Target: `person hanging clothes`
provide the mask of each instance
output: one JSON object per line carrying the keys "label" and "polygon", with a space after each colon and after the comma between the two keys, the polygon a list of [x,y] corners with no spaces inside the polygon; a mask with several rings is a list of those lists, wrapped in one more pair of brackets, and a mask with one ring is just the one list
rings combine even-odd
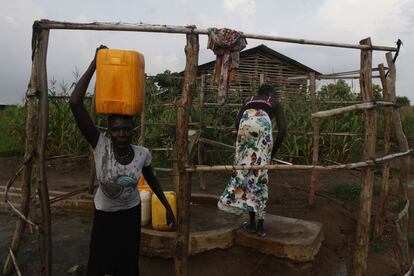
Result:
{"label": "person hanging clothes", "polygon": [[213,50],[216,56],[215,71],[215,79],[218,85],[218,102],[222,104],[226,101],[226,97],[231,82],[239,65],[239,52],[246,47],[247,43],[246,39],[242,35],[242,33],[225,28],[220,29],[210,28],[208,31],[208,44],[207,48]]}
{"label": "person hanging clothes", "polygon": [[[271,97],[274,93],[274,87],[267,85],[262,85],[258,91],[258,95],[247,99],[240,110],[236,120],[237,138],[234,165],[264,165],[269,164],[281,145],[286,132],[286,122],[283,110],[279,102]],[[242,226],[246,231],[256,233],[261,236],[265,236],[264,224],[266,203],[268,198],[268,186],[269,180],[267,170],[249,169],[251,170],[233,170],[230,180],[219,200],[218,204],[218,208],[224,211],[236,214],[241,214],[248,211],[250,218],[250,223],[246,223]],[[277,137],[275,142],[273,142],[272,127],[272,118],[276,119],[278,131]],[[258,218],[258,222],[256,227],[256,213]]]}

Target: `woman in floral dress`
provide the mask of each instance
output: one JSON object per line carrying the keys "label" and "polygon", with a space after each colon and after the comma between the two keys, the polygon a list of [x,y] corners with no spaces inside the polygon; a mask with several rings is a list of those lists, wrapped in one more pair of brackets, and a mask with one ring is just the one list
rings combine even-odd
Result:
{"label": "woman in floral dress", "polygon": [[[281,145],[286,132],[286,125],[284,112],[279,102],[272,97],[275,93],[272,86],[265,84],[259,87],[258,95],[246,99],[236,119],[237,138],[234,165],[262,165],[269,164],[277,151]],[[249,212],[250,222],[243,223],[243,229],[252,233],[256,233],[260,236],[265,236],[264,222],[265,208],[268,197],[268,184],[269,182],[267,170],[233,170],[231,178],[228,184],[219,200],[218,205],[219,209],[230,213],[241,214],[244,212]],[[276,120],[278,131],[275,143],[273,142],[272,127],[272,119]],[[256,213],[258,221],[256,226]]]}

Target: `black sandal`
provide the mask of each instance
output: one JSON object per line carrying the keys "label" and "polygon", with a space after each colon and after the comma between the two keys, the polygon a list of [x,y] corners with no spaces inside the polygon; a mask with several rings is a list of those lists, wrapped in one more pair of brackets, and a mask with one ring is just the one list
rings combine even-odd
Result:
{"label": "black sandal", "polygon": [[265,232],[259,231],[261,232],[257,231],[256,234],[261,237],[266,237],[267,235],[267,233]]}
{"label": "black sandal", "polygon": [[248,222],[244,222],[242,225],[242,229],[247,232],[253,234],[257,232],[256,227],[253,229],[251,228],[249,223]]}

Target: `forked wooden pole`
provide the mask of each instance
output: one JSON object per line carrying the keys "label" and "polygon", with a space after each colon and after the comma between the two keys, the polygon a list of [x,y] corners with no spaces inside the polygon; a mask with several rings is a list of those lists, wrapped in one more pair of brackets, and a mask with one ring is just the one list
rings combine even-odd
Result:
{"label": "forked wooden pole", "polygon": [[[385,162],[383,166],[382,179],[382,184],[380,196],[380,204],[379,208],[378,213],[375,218],[374,239],[381,239],[383,234],[384,227],[387,208],[388,199],[389,183],[390,169],[389,162]],[[383,155],[388,155],[390,151],[390,145],[391,123],[392,108],[386,107],[384,110],[384,120],[383,125],[384,131],[383,144],[384,142],[383,151]],[[387,84],[386,82],[384,65],[382,63],[378,65],[381,78],[381,80],[383,91],[383,97],[384,101],[391,101],[391,96],[388,90]]]}
{"label": "forked wooden pole", "polygon": [[[316,166],[318,164],[319,150],[319,118],[312,118],[313,136],[313,148],[312,161],[312,165]],[[310,89],[312,105],[312,113],[316,113],[318,110],[317,98],[316,93],[316,84],[315,73],[311,72],[309,75],[310,83]],[[309,195],[308,202],[311,207],[315,205],[315,196],[317,177],[317,171],[312,169],[311,176],[309,186]]]}
{"label": "forked wooden pole", "polygon": [[139,142],[140,146],[144,146],[145,140],[145,94],[144,92],[143,102],[144,100],[143,108],[142,112],[140,116],[140,131]]}
{"label": "forked wooden pole", "polygon": [[[90,148],[89,153],[90,159],[90,169],[89,176],[88,193],[93,195],[94,191],[96,176],[96,171],[94,159],[93,150],[91,146]],[[91,99],[91,109],[90,113],[91,117],[93,123],[96,124],[96,111],[95,106],[96,102],[95,94],[96,96],[96,86],[94,94]]]}
{"label": "forked wooden pole", "polygon": [[[204,73],[201,77],[200,93],[199,98],[199,109],[200,117],[199,121],[200,121],[199,127],[200,137],[204,134],[204,108],[205,86],[205,77]],[[197,153],[198,163],[199,165],[204,164],[205,164],[204,160],[205,154],[204,143],[200,142],[200,139],[197,144]],[[199,172],[199,185],[202,190],[206,190],[206,186],[205,181],[204,174],[203,172]]]}
{"label": "forked wooden pole", "polygon": [[39,244],[41,259],[40,275],[49,276],[52,274],[52,242],[51,221],[51,217],[48,186],[45,163],[48,128],[48,116],[49,112],[48,103],[48,85],[46,64],[49,30],[41,30],[39,36],[39,63],[37,64],[39,77],[38,76],[39,94],[39,134],[37,146],[38,152],[36,160],[37,162],[37,192],[39,197],[41,213],[42,214],[41,221],[39,228]]}
{"label": "forked wooden pole", "polygon": [[[408,199],[407,190],[408,184],[410,180],[410,155],[402,159],[401,160],[400,187],[399,195],[400,207],[405,206],[405,203]],[[396,134],[397,139],[399,148],[401,150],[410,148],[408,142],[403,130],[399,109],[393,109],[393,123]],[[396,99],[396,91],[395,87],[396,77],[396,67],[393,62],[393,58],[391,53],[387,53],[386,58],[389,70],[389,73],[387,77],[387,84],[389,92],[391,96],[391,99],[394,103]]]}
{"label": "forked wooden pole", "polygon": [[185,276],[189,275],[188,270],[189,226],[190,228],[190,199],[191,189],[189,172],[185,171],[188,164],[189,153],[188,150],[188,124],[189,114],[192,102],[192,94],[194,94],[196,85],[196,78],[198,62],[199,44],[199,40],[198,35],[192,34],[186,35],[187,43],[185,48],[186,56],[186,64],[184,74],[184,80],[182,93],[180,103],[177,112],[176,135],[176,141],[177,161],[179,177],[179,185],[177,197],[177,205],[178,209],[177,216],[177,235],[175,261],[175,272],[177,276]]}
{"label": "forked wooden pole", "polygon": [[[409,205],[407,188],[410,181],[410,156],[408,155],[400,160],[400,165],[401,169],[399,177],[399,199],[400,207],[405,207],[398,217],[400,218],[396,221],[397,237],[397,244],[396,251],[402,272],[404,272],[408,270],[412,262],[410,259],[410,255],[407,236],[407,232],[409,221],[409,214],[408,209]],[[398,143],[399,149],[409,148],[408,142],[403,130],[399,109],[393,109],[393,124]],[[386,58],[389,70],[389,73],[387,79],[387,85],[392,101],[395,102],[396,98],[396,91],[395,87],[396,77],[396,67],[393,61],[392,53],[386,53]]]}
{"label": "forked wooden pole", "polygon": [[[373,189],[374,177],[374,171],[372,167],[367,167],[363,169],[362,189],[360,196],[359,212],[356,233],[355,250],[353,258],[353,275],[361,276],[367,274],[367,262],[369,239],[369,231],[371,219],[371,210]],[[373,101],[372,78],[371,79],[372,72],[372,50],[361,50],[360,87],[363,101]],[[376,144],[377,122],[376,109],[366,110],[364,148],[364,159],[369,160],[369,159],[374,160],[376,157]],[[370,46],[372,39],[368,38],[361,41],[360,44]]]}
{"label": "forked wooden pole", "polygon": [[[32,178],[33,158],[36,136],[35,137],[36,119],[36,107],[37,103],[36,94],[39,89],[37,85],[38,73],[38,63],[40,62],[39,41],[39,31],[33,28],[32,43],[32,62],[31,75],[26,94],[26,105],[27,109],[26,120],[26,128],[25,153],[24,160],[30,160],[23,169],[22,186],[21,197],[20,212],[26,217],[28,217],[30,205],[31,185]],[[16,226],[10,246],[10,250],[17,256],[26,224],[26,222],[22,219],[18,219],[16,222]],[[8,254],[5,260],[2,273],[6,275],[11,273],[14,267],[14,265],[10,254]]]}

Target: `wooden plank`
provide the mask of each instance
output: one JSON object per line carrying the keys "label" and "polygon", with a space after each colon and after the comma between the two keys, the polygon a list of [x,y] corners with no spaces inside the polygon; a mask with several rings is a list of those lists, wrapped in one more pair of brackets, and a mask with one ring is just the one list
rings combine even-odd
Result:
{"label": "wooden plank", "polygon": [[[312,165],[316,166],[318,164],[319,154],[319,118],[312,118],[313,135],[312,136],[313,147],[312,160]],[[312,113],[316,113],[318,110],[318,106],[316,92],[316,85],[315,72],[310,72],[309,75],[310,85],[310,89],[312,105]],[[309,188],[309,195],[308,202],[311,207],[313,207],[315,203],[315,195],[317,179],[317,170],[312,170],[310,179]]]}
{"label": "wooden plank", "polygon": [[[371,211],[374,177],[374,172],[372,167],[367,167],[363,169],[363,179],[362,188],[360,196],[359,210],[356,234],[355,249],[353,259],[353,275],[366,275],[367,271],[367,263],[369,239],[369,232],[371,217]],[[376,110],[373,109],[365,111],[365,127],[364,150],[364,160],[374,160],[376,156],[375,146],[376,148],[377,119]],[[373,101],[372,80],[371,75],[372,77],[372,50],[361,50],[361,57],[360,84],[363,101]],[[368,38],[360,41],[360,45],[371,46],[371,39]]]}
{"label": "wooden plank", "polygon": [[198,62],[199,44],[199,40],[198,35],[192,34],[186,35],[187,43],[185,48],[186,56],[186,64],[184,74],[184,80],[182,93],[180,101],[180,106],[177,110],[176,139],[177,160],[179,177],[179,188],[177,196],[177,236],[175,262],[175,271],[176,275],[185,276],[189,275],[188,269],[189,236],[190,212],[190,196],[191,192],[190,175],[186,170],[188,163],[189,154],[188,149],[188,123],[192,100],[192,96],[195,91]]}
{"label": "wooden plank", "polygon": [[48,276],[52,274],[52,242],[51,221],[51,217],[47,179],[45,161],[45,153],[47,145],[48,123],[49,108],[48,105],[48,84],[46,64],[48,40],[49,36],[49,30],[40,30],[39,39],[39,63],[37,64],[38,68],[39,102],[39,136],[37,146],[38,151],[37,156],[37,192],[39,197],[41,213],[42,214],[41,221],[39,228],[39,243],[41,258],[40,274],[43,275]]}
{"label": "wooden plank", "polygon": [[[32,60],[31,75],[26,94],[26,105],[27,109],[26,114],[26,123],[25,130],[26,134],[25,145],[25,151],[24,160],[33,160],[33,156],[36,137],[35,128],[36,130],[36,108],[37,102],[36,98],[38,73],[39,53],[38,42],[39,44],[38,36],[38,32],[34,30],[32,37]],[[31,161],[24,166],[22,180],[22,187],[20,208],[20,212],[26,217],[28,217],[30,204],[33,162]],[[11,250],[17,255],[19,250],[26,224],[26,222],[22,219],[18,219],[16,222],[16,227],[10,245]],[[6,275],[10,274],[14,267],[12,259],[10,254],[8,254],[5,260],[2,273]]]}

